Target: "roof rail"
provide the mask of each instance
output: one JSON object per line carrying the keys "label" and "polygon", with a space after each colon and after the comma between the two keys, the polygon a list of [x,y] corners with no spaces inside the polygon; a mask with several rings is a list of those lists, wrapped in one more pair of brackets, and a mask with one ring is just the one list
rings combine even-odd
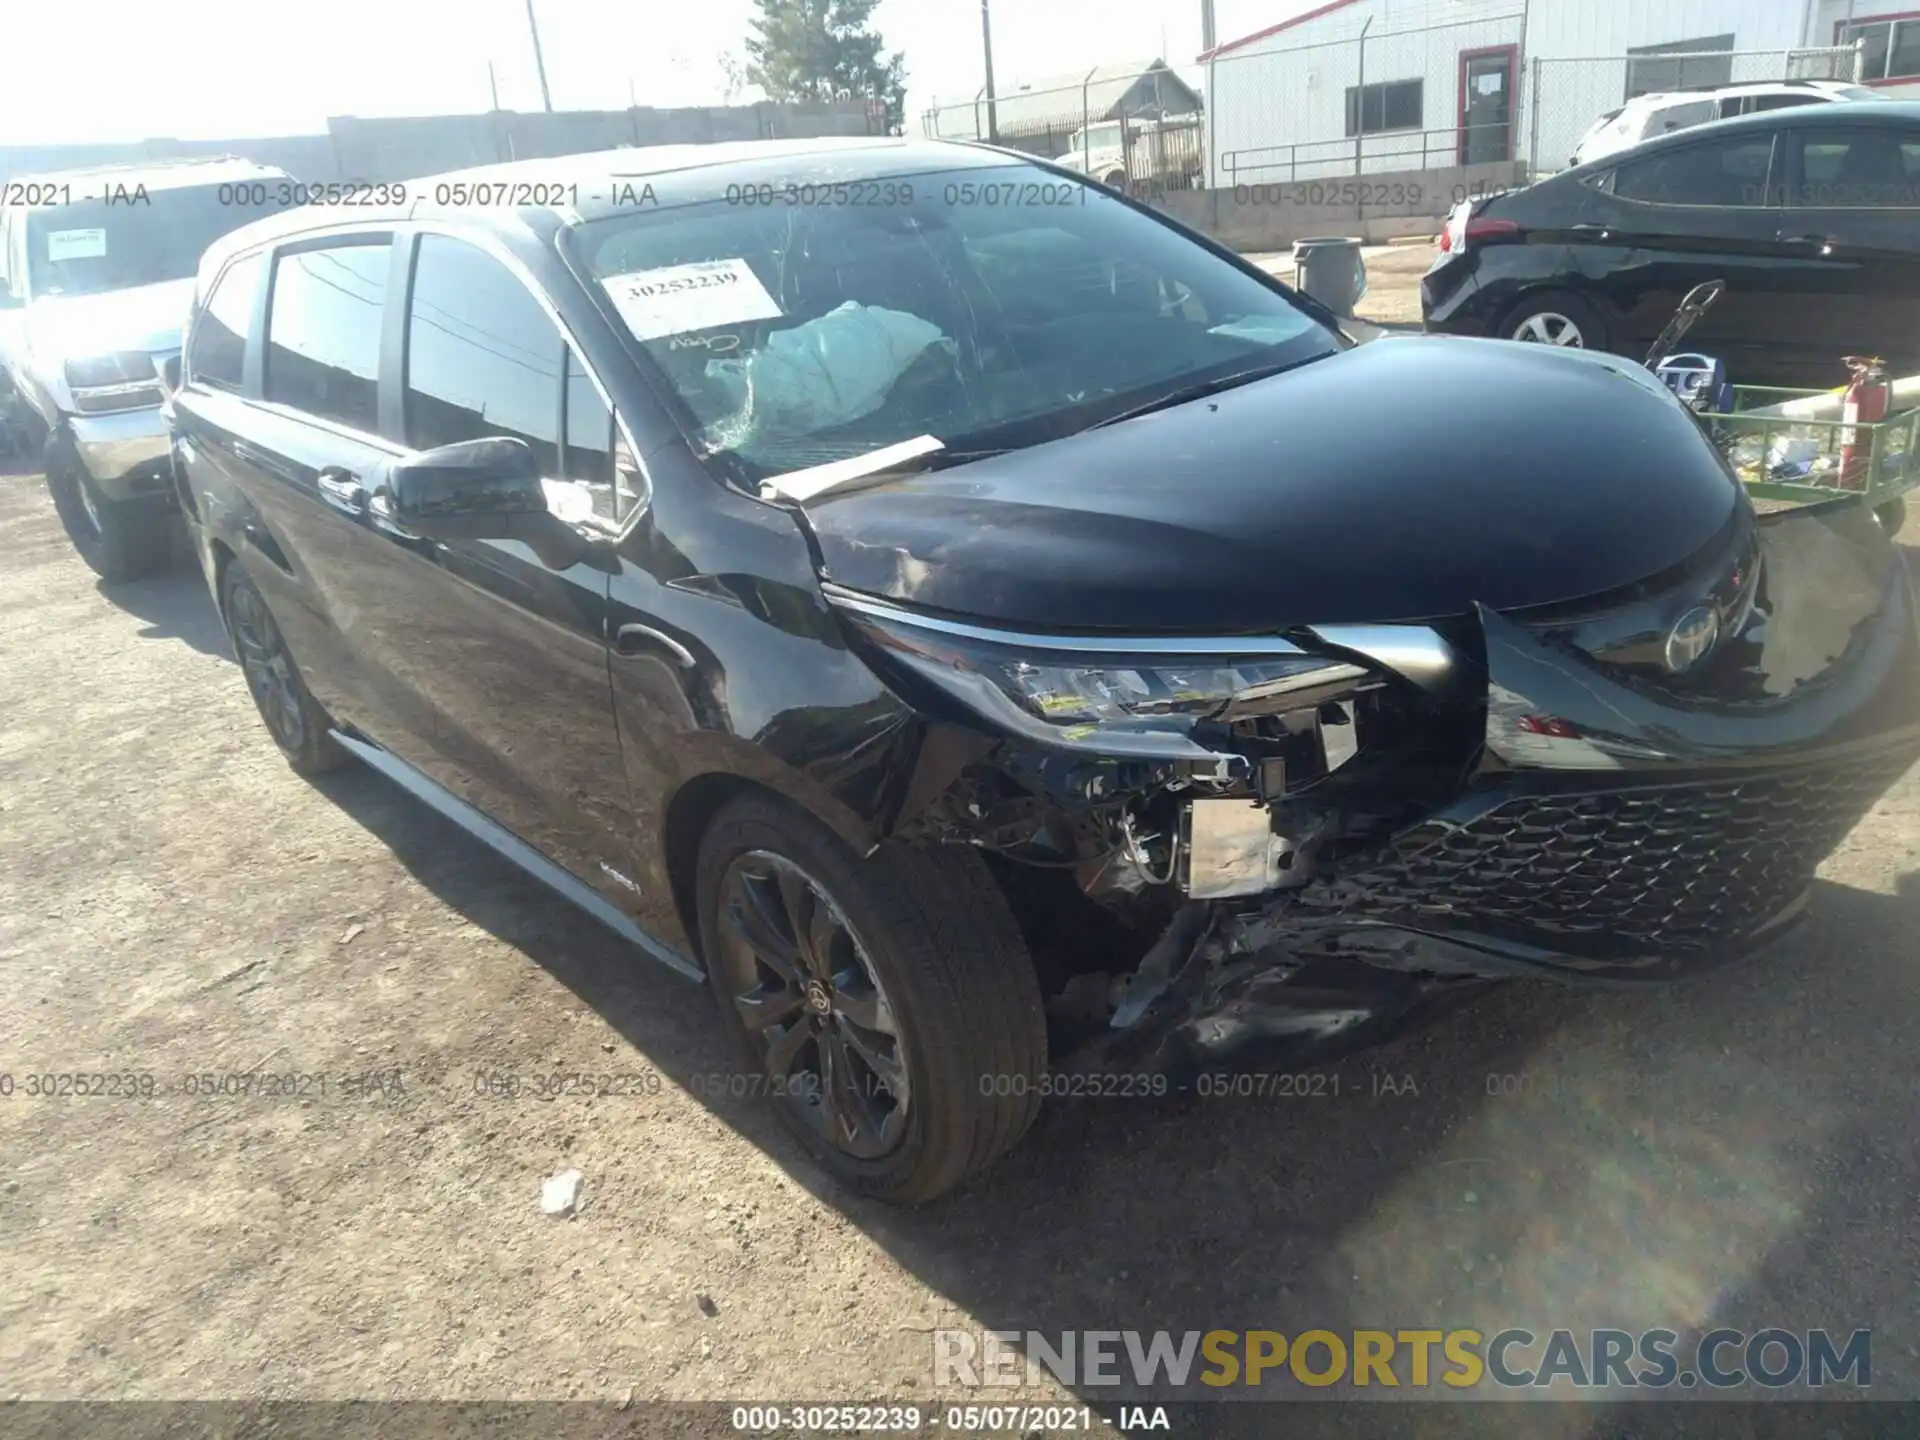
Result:
{"label": "roof rail", "polygon": [[1672,87],[1655,91],[1648,91],[1632,99],[1645,98],[1655,95],[1671,95],[1707,93],[1765,85],[1810,88],[1824,84],[1844,84],[1849,82],[1827,79],[1793,77],[1783,78],[1716,82]]}

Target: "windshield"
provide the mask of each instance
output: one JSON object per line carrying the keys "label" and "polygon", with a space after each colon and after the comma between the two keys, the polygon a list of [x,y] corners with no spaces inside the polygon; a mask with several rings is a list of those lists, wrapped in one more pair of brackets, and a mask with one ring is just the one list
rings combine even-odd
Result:
{"label": "windshield", "polygon": [[932,436],[952,452],[1013,448],[1068,434],[1176,390],[1334,353],[1341,342],[1281,293],[1123,202],[1050,172],[1019,163],[843,184],[849,203],[785,203],[778,185],[771,204],[715,202],[640,212],[582,226],[570,245],[680,400],[696,443],[745,484]]}
{"label": "windshield", "polygon": [[248,191],[246,185],[206,185],[152,190],[127,187],[130,193],[32,211],[27,223],[29,293],[33,296],[92,294],[193,277],[205,249],[217,239],[251,221],[287,208],[273,200],[273,186],[253,187],[251,195],[265,198],[262,204],[237,203],[233,193]]}
{"label": "windshield", "polygon": [[1072,149],[1080,151],[1099,149],[1118,149],[1121,143],[1121,126],[1117,123],[1092,127],[1087,130],[1075,132],[1072,138]]}

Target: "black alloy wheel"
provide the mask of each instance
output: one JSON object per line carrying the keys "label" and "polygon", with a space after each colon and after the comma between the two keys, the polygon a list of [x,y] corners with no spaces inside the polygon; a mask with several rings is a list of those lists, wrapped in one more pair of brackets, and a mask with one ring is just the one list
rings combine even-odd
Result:
{"label": "black alloy wheel", "polygon": [[238,661],[255,705],[274,740],[297,773],[316,774],[338,767],[348,755],[332,738],[330,718],[312,698],[261,593],[236,562],[229,565],[223,580],[223,609]]}
{"label": "black alloy wheel", "polygon": [[767,791],[748,790],[724,805],[703,830],[694,861],[695,928],[717,1007],[754,1092],[768,1094],[778,1120],[812,1161],[842,1185],[894,1203],[921,1204],[961,1186],[1016,1144],[1037,1115],[1047,1070],[1047,1032],[1037,973],[1007,899],[979,856],[964,847],[887,842],[862,853],[807,809]]}
{"label": "black alloy wheel", "polygon": [[825,888],[792,861],[763,849],[738,855],[727,868],[719,888],[717,959],[733,1004],[750,1036],[754,1036],[777,1100],[788,1105],[827,1143],[858,1160],[876,1160],[898,1147],[904,1135],[911,1099],[909,1072],[895,1011],[857,936]]}

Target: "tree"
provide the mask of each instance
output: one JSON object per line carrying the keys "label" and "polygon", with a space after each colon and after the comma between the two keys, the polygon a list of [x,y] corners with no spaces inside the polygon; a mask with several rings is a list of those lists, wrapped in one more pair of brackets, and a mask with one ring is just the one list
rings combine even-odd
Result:
{"label": "tree", "polygon": [[823,102],[844,99],[878,99],[885,103],[888,128],[903,120],[905,92],[904,58],[900,53],[882,54],[882,38],[870,28],[878,0],[756,0],[760,12],[744,45],[748,56],[747,80],[760,86],[770,100]]}

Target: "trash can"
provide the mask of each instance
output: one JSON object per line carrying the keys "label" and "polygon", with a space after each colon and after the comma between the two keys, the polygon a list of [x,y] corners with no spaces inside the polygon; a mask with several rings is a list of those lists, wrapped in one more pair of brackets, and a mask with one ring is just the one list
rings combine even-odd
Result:
{"label": "trash can", "polygon": [[1350,237],[1320,237],[1296,240],[1293,252],[1296,266],[1297,288],[1342,317],[1351,316],[1367,286],[1361,240]]}

